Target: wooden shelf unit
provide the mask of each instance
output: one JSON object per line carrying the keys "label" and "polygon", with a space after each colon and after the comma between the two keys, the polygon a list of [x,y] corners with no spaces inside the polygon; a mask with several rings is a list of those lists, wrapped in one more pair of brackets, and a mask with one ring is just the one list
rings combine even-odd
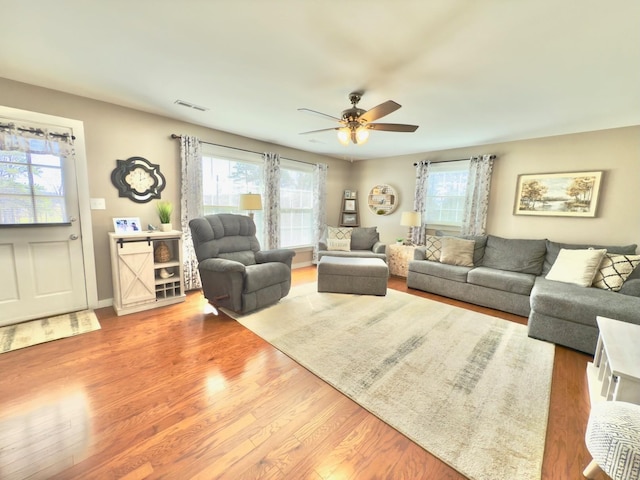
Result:
{"label": "wooden shelf unit", "polygon": [[343,195],[342,206],[339,225],[342,227],[360,227],[357,197],[357,192],[352,190],[345,190]]}
{"label": "wooden shelf unit", "polygon": [[[185,301],[182,250],[182,233],[178,231],[166,232],[159,232],[155,231],[132,234],[117,234],[110,231],[109,238],[112,270],[113,292],[113,306],[118,316],[173,304]],[[163,262],[156,262],[154,252],[162,242],[168,247],[170,254],[170,260]],[[160,273],[164,271],[172,275],[163,279]]]}

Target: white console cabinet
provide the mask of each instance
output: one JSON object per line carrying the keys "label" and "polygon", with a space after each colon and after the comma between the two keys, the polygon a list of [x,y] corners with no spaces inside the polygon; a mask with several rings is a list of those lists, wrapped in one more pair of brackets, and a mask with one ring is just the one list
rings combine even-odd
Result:
{"label": "white console cabinet", "polygon": [[596,318],[599,329],[599,335],[593,363],[589,362],[587,366],[587,376],[589,384],[591,403],[601,400],[608,401],[622,401],[640,404],[640,348],[640,325],[639,325],[599,316]]}
{"label": "white console cabinet", "polygon": [[[113,286],[113,306],[118,316],[185,301],[182,253],[182,233],[178,231],[166,232],[154,232],[123,234],[109,233]],[[158,248],[165,250],[158,260]]]}

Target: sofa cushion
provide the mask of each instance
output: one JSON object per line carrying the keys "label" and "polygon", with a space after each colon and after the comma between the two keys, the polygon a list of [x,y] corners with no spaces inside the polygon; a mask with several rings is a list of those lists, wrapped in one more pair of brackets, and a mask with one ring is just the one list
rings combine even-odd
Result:
{"label": "sofa cushion", "polygon": [[558,282],[541,277],[537,277],[530,298],[532,311],[551,317],[563,319],[596,327],[595,317],[599,315],[624,321],[629,321],[635,323],[640,323],[637,312],[640,311],[640,298],[625,295],[591,287],[585,288],[569,283]]}
{"label": "sofa cushion", "polygon": [[467,279],[468,283],[503,291],[525,295],[529,295],[534,285],[536,276],[532,274],[499,270],[486,267],[477,267],[468,272]]}
{"label": "sofa cushion", "polygon": [[466,266],[470,267],[473,266],[474,241],[455,237],[443,237],[441,241],[442,245],[440,258],[440,262],[445,264],[452,265]]}
{"label": "sofa cushion", "polygon": [[482,260],[482,266],[502,270],[540,275],[545,257],[546,249],[546,241],[534,239],[509,239],[488,235],[483,259]]}
{"label": "sofa cushion", "polygon": [[590,248],[597,249],[606,249],[608,253],[630,255],[636,254],[637,245],[633,244],[622,246],[609,246],[590,244],[578,244],[560,243],[546,240],[546,253],[543,266],[542,275],[546,275],[557,258],[560,249],[586,249]]}
{"label": "sofa cushion", "polygon": [[620,255],[608,253],[603,257],[593,280],[593,287],[614,291],[619,291],[624,283],[640,262],[640,255]]}
{"label": "sofa cushion", "polygon": [[375,243],[379,241],[379,234],[377,231],[377,227],[354,227],[351,236],[351,250],[371,250]]}
{"label": "sofa cushion", "polygon": [[606,253],[606,249],[591,249],[583,250],[561,249],[552,267],[546,276],[547,279],[568,283],[572,283],[584,287],[589,287],[592,283],[603,257]]}
{"label": "sofa cushion", "polygon": [[468,272],[473,268],[464,266],[451,265],[435,262],[419,260],[414,260],[409,262],[409,271],[433,276],[459,282],[466,283]]}

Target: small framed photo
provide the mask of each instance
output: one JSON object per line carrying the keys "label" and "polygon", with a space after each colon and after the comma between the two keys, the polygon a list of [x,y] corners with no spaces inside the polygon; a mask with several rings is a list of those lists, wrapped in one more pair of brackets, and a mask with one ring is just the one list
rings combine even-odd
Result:
{"label": "small framed photo", "polygon": [[347,211],[352,212],[356,210],[356,205],[355,200],[351,199],[347,200],[345,200],[345,204],[344,208],[346,212]]}
{"label": "small framed photo", "polygon": [[350,198],[352,199],[356,199],[357,197],[357,191],[351,191],[351,193]]}
{"label": "small framed photo", "polygon": [[123,217],[121,218],[113,218],[114,229],[115,233],[121,234],[132,233],[137,233],[141,231],[141,226],[140,219],[136,217]]}
{"label": "small framed photo", "polygon": [[519,215],[548,216],[595,217],[602,175],[603,171],[582,171],[580,172],[532,174],[519,175],[517,184],[514,214]]}
{"label": "small framed photo", "polygon": [[351,198],[351,191],[349,190],[345,190],[344,193],[344,198],[347,199]]}
{"label": "small framed photo", "polygon": [[357,223],[357,215],[355,214],[348,213],[344,213],[342,219],[342,225],[346,225],[347,226],[352,225],[356,225]]}

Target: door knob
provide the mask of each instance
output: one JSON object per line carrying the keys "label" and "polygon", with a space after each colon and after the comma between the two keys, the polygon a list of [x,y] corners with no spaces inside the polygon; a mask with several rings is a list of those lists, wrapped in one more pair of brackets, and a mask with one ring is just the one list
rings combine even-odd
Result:
{"label": "door knob", "polygon": [[74,234],[72,234],[69,236],[70,240],[77,240],[79,238],[78,235]]}

